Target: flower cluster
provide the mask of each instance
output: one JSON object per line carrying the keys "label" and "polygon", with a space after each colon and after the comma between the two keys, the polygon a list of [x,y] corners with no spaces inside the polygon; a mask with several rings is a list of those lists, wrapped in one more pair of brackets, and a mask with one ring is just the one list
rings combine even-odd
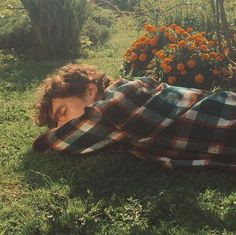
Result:
{"label": "flower cluster", "polygon": [[126,52],[124,55],[125,62],[124,65],[125,74],[132,73],[132,75],[136,76],[140,75],[146,70],[147,66],[154,57],[157,50],[162,49],[166,43],[164,38],[159,30],[155,26],[148,24],[144,25],[144,27],[146,33],[134,41],[132,45]]}
{"label": "flower cluster", "polygon": [[207,39],[204,32],[194,33],[192,28],[183,29],[182,27],[173,24],[166,27],[157,27],[150,25],[145,25],[143,29],[147,32],[132,44],[132,47],[127,50],[124,56],[125,60],[125,64],[124,68],[126,73],[131,73],[133,76],[144,75],[141,73],[149,71],[161,81],[173,85],[205,89],[209,89],[214,85],[219,85],[230,75],[227,68],[228,64],[227,58],[217,50],[216,41]]}

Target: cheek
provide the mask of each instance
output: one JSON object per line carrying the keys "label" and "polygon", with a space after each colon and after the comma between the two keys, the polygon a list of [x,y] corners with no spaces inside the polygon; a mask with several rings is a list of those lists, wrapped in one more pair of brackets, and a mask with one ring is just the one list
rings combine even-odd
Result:
{"label": "cheek", "polygon": [[79,105],[81,106],[77,107],[79,106],[72,106],[68,111],[66,117],[67,115],[67,119],[68,121],[70,120],[81,116],[82,114],[83,116],[84,110],[84,106]]}

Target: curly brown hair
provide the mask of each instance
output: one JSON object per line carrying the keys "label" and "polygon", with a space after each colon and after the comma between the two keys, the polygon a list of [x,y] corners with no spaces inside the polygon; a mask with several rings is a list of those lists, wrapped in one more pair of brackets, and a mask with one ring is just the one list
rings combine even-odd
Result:
{"label": "curly brown hair", "polygon": [[96,70],[92,65],[84,64],[68,64],[58,69],[50,76],[46,78],[38,89],[38,97],[37,101],[34,106],[35,112],[34,118],[35,122],[38,126],[46,126],[50,128],[53,128],[57,126],[56,121],[51,117],[52,103],[52,98],[63,98],[76,96],[77,97],[82,98],[86,95],[87,86],[90,82],[96,84],[98,90],[98,94],[102,95],[106,87],[107,87],[112,83],[111,78],[107,77],[104,73]]}

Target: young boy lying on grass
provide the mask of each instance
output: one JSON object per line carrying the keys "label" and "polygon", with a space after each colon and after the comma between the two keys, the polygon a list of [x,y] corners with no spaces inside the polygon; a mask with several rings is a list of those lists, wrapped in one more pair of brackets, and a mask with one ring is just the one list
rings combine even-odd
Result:
{"label": "young boy lying on grass", "polygon": [[216,94],[201,90],[170,86],[164,83],[160,83],[149,77],[145,77],[132,81],[123,79],[113,82],[102,73],[97,71],[90,65],[69,64],[59,69],[54,75],[45,80],[39,89],[41,94],[36,105],[36,121],[39,126],[47,126],[51,129],[36,139],[33,144],[33,150],[40,152],[46,152],[51,149],[70,154],[79,155],[96,151],[121,142],[125,145],[128,152],[135,156],[156,161],[167,167],[186,166],[222,166],[236,169],[236,93],[226,91],[222,91]]}

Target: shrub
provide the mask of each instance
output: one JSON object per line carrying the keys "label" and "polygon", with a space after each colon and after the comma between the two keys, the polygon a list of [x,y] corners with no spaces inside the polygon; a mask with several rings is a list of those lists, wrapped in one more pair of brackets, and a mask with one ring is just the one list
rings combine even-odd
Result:
{"label": "shrub", "polygon": [[100,13],[96,13],[96,14],[92,16],[92,19],[98,24],[103,25],[109,27],[111,27],[113,23],[114,20],[111,18]]}
{"label": "shrub", "polygon": [[77,55],[78,50],[79,46],[79,38],[81,35],[81,31],[88,18],[90,14],[91,10],[90,6],[87,0],[69,0],[71,1],[63,0],[21,0],[22,3],[27,11],[33,28],[36,34],[42,48],[52,56],[55,57],[69,57]]}
{"label": "shrub", "polygon": [[175,24],[171,25],[166,27],[162,26],[158,28],[152,25],[145,25],[144,27],[147,33],[137,39],[127,51],[124,56],[125,60],[123,73],[127,75],[129,72],[132,76],[143,75],[147,72],[161,81],[173,85],[197,88],[209,90],[215,86],[223,85],[227,80],[229,76],[228,66],[229,62],[225,56],[219,52],[218,48],[215,41],[207,39],[204,32],[193,32],[191,28],[185,29]]}
{"label": "shrub", "polygon": [[91,41],[93,46],[103,45],[106,41],[107,42],[111,35],[112,29],[113,31],[112,26],[115,20],[114,16],[112,16],[112,11],[108,10],[105,10],[99,7],[96,7],[93,12],[93,16],[89,19],[87,23],[84,31],[83,34],[84,35]]}
{"label": "shrub", "polygon": [[8,49],[13,48],[20,52],[24,52],[27,48],[35,44],[35,39],[33,35],[32,30],[27,17],[25,16],[19,19],[15,17],[10,17],[12,18],[2,20],[0,27],[0,48],[3,49]]}
{"label": "shrub", "polygon": [[93,44],[94,45],[102,45],[108,40],[110,36],[110,32],[108,28],[104,25],[101,25],[95,22],[96,21],[91,21],[89,25],[87,26],[86,31],[86,35],[88,35],[88,37]]}
{"label": "shrub", "polygon": [[2,8],[0,12],[0,48],[3,49],[9,49],[13,48],[18,52],[22,53],[23,52],[29,47],[36,44],[35,38],[32,32],[32,29],[27,15],[23,8],[19,3],[13,1],[14,5],[13,7],[12,2],[8,2],[10,3],[6,7],[2,6]]}
{"label": "shrub", "polygon": [[0,68],[3,65],[16,64],[18,62],[18,58],[14,50],[12,49],[7,52],[4,50],[0,50]]}

